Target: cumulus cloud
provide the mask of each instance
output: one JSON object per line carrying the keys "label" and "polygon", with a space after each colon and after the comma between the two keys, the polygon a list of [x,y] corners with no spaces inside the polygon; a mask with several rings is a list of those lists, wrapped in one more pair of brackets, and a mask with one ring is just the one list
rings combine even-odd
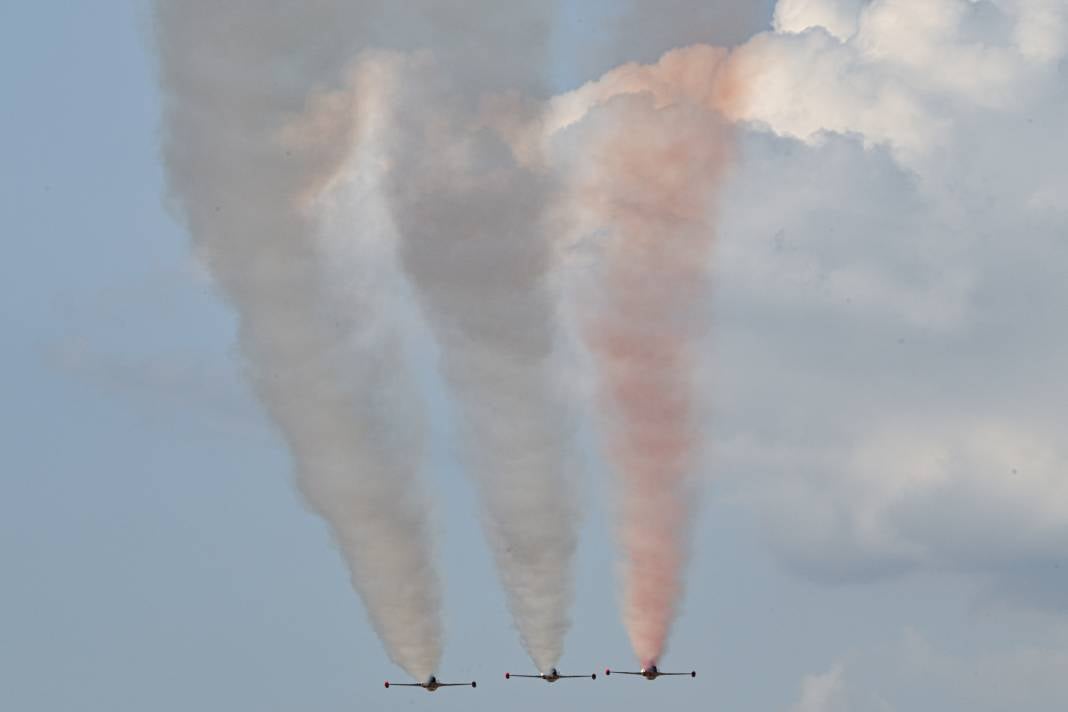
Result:
{"label": "cumulus cloud", "polygon": [[844,666],[840,663],[836,663],[827,673],[807,676],[802,681],[799,701],[791,708],[791,712],[846,712],[848,708],[846,700],[846,692],[844,676]]}
{"label": "cumulus cloud", "polygon": [[1003,639],[1003,634],[969,631],[967,643],[942,640],[928,631],[907,627],[892,635],[891,639],[856,649],[832,664],[826,672],[811,674],[804,677],[791,712],[892,712],[896,710],[926,710],[963,709],[987,712],[1015,709],[1057,710],[1056,702],[1068,698],[1068,686],[1064,673],[1068,668],[1068,656],[1064,652],[1064,629],[1053,626],[1025,641]]}
{"label": "cumulus cloud", "polygon": [[947,707],[975,710],[1051,709],[1051,701],[1068,699],[1068,683],[1064,674],[1068,669],[1068,655],[1062,645],[1029,644],[1009,646],[992,651],[982,650],[969,654],[954,652],[916,629],[906,629],[897,650],[898,662],[894,669],[887,671],[889,678],[900,676],[916,685],[945,691]]}
{"label": "cumulus cloud", "polygon": [[1068,397],[1060,371],[1068,352],[1059,306],[1068,302],[1062,268],[1068,257],[1068,150],[1062,130],[1068,123],[1067,5],[1059,2],[936,0],[780,0],[773,28],[739,48],[733,61],[751,86],[751,99],[734,117],[745,126],[740,160],[727,188],[715,265],[714,338],[708,358],[714,446],[713,468],[765,517],[771,545],[788,565],[816,579],[855,580],[919,569],[968,571],[993,576],[995,588],[1031,600],[1049,600],[1065,578],[1043,574],[1068,555],[1068,453],[1061,436]]}
{"label": "cumulus cloud", "polygon": [[927,631],[908,626],[886,642],[854,650],[825,673],[804,677],[799,697],[791,712],[847,710],[854,711],[891,712],[895,710],[928,710],[963,709],[985,712],[1022,709],[1035,710],[1059,709],[1058,703],[1068,698],[1068,683],[1064,674],[1068,667],[1068,657],[1064,652],[1064,630],[1053,626],[1025,641],[1004,639],[1005,626],[1001,625],[999,634],[967,632],[968,641],[962,646],[959,640],[945,640]]}
{"label": "cumulus cloud", "polygon": [[794,708],[794,712],[832,712],[836,710],[845,710],[845,683],[841,664],[837,664],[824,674],[807,676],[801,683],[801,696]]}
{"label": "cumulus cloud", "polygon": [[863,0],[781,0],[775,8],[773,26],[776,31],[782,33],[800,33],[811,28],[819,28],[841,40],[847,40],[856,32],[859,13]]}
{"label": "cumulus cloud", "polygon": [[946,0],[881,0],[864,4],[842,0],[784,0],[776,7],[776,31],[759,35],[745,45],[740,53],[748,78],[759,88],[744,117],[765,123],[774,132],[810,141],[822,131],[854,132],[867,142],[891,145],[903,159],[913,162],[934,158],[940,142],[950,141],[959,135],[960,118],[980,108],[1019,112],[1021,98],[1035,100],[1056,84],[1059,60],[1064,56],[1065,12],[1063,4]]}

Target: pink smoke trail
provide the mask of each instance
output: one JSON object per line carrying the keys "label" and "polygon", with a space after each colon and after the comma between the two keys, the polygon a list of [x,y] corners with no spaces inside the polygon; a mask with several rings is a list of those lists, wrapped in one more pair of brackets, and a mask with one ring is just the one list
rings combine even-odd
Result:
{"label": "pink smoke trail", "polygon": [[[584,325],[586,338],[598,375],[598,401],[607,453],[620,481],[619,535],[623,556],[623,614],[633,649],[644,666],[655,664],[663,653],[682,593],[693,498],[692,478],[698,465],[699,443],[694,396],[695,350],[700,334],[697,306],[705,288],[714,235],[716,199],[732,154],[732,132],[720,114],[738,93],[723,74],[725,52],[706,47],[673,52],[651,67],[627,66],[583,90],[598,97],[582,122],[592,137],[587,145],[594,159],[580,185],[580,204],[606,233],[598,304]],[[573,97],[560,103],[565,112],[582,101]]]}

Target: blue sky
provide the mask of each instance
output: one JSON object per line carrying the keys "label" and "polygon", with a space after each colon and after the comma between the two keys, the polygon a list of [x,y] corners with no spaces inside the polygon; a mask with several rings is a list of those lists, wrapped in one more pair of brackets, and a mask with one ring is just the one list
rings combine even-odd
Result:
{"label": "blue sky", "polygon": [[[408,709],[432,703],[443,709],[721,708],[735,710],[900,710],[1009,709],[1010,703],[1052,711],[1066,689],[1054,680],[1068,636],[1063,606],[1036,606],[999,593],[1033,585],[1026,553],[1009,547],[1003,568],[978,557],[938,558],[896,576],[877,551],[857,554],[881,574],[821,577],[782,542],[781,531],[796,525],[767,499],[762,478],[710,480],[696,536],[686,599],[664,667],[698,668],[698,679],[651,684],[629,679],[555,685],[505,683],[501,675],[530,668],[513,628],[479,525],[475,494],[455,462],[440,450],[433,466],[437,534],[445,585],[446,649],[441,678],[480,681],[478,691],[445,691],[431,699],[417,691],[382,689],[381,680],[402,677],[381,651],[322,521],[303,505],[293,483],[289,454],[242,380],[234,339],[235,317],[189,254],[187,237],[165,205],[159,149],[159,108],[147,6],[136,3],[70,4],[41,2],[0,8],[6,154],[0,178],[4,257],[0,262],[0,328],[5,365],[0,374],[4,466],[0,471],[0,671],[0,707],[37,710]],[[577,595],[562,670],[591,671],[630,665],[631,652],[619,619],[603,472],[592,471],[582,498],[588,505],[576,567]],[[783,125],[774,141],[762,133],[748,139],[747,152],[770,165],[780,151],[812,152],[818,166],[827,147],[804,145],[804,128]],[[767,303],[741,320],[731,291],[713,307],[717,321],[748,324],[738,335],[778,327]],[[1032,658],[1047,661],[1026,686],[1034,697],[1006,700],[980,692],[988,675],[1010,675],[1006,696],[1026,687],[1015,683]],[[1060,535],[1041,544],[1045,596],[1064,594],[1064,579],[1045,564],[1065,560]],[[891,159],[909,165],[913,137],[901,138],[899,154],[865,163],[880,172]],[[846,141],[837,155],[842,162],[868,160],[867,148]],[[837,689],[824,707],[803,707],[821,684]],[[757,160],[738,186],[768,183]],[[565,26],[563,44],[589,30],[576,21]],[[727,231],[753,227],[732,213]],[[938,333],[930,337],[938,349],[958,342]],[[758,119],[777,127],[772,111]]]}

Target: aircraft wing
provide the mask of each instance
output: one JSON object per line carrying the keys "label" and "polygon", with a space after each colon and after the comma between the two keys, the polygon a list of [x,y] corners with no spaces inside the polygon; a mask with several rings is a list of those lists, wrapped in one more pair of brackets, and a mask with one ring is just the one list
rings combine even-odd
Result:
{"label": "aircraft wing", "polygon": [[629,671],[613,671],[606,669],[605,672],[606,675],[617,674],[632,675],[643,676],[643,673],[639,672]]}
{"label": "aircraft wing", "polygon": [[584,678],[596,679],[596,674],[589,675],[559,675],[558,677],[561,679],[586,679]]}
{"label": "aircraft wing", "polygon": [[469,683],[438,683],[437,687],[452,687],[456,686],[471,687],[477,687],[477,682],[473,681]]}
{"label": "aircraft wing", "polygon": [[509,673],[505,673],[505,679],[518,678],[539,679],[543,679],[542,675],[516,674]]}

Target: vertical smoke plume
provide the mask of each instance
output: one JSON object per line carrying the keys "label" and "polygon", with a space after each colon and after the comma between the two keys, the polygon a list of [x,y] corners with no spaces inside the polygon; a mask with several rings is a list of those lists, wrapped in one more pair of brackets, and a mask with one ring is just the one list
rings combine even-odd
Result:
{"label": "vertical smoke plume", "polygon": [[[548,672],[560,658],[569,621],[573,553],[576,545],[576,513],[568,463],[570,439],[565,410],[554,379],[555,302],[549,290],[548,208],[555,189],[547,173],[521,164],[507,140],[533,117],[524,100],[497,90],[517,89],[536,93],[539,79],[532,69],[503,78],[473,66],[458,72],[459,60],[438,54],[414,67],[397,102],[388,191],[399,236],[401,260],[441,349],[443,375],[455,398],[466,462],[482,495],[487,533],[521,640],[539,670]],[[517,17],[523,3],[485,3],[476,22],[495,39],[495,50],[508,56],[548,27],[544,3],[533,3]],[[545,65],[532,59],[530,68]]]}
{"label": "vertical smoke plume", "polygon": [[369,266],[352,274],[348,283],[330,281],[331,250],[345,243],[358,243],[383,226],[363,217],[342,181],[322,205],[307,202],[349,156],[360,103],[337,103],[319,122],[301,122],[312,89],[331,86],[357,49],[351,30],[365,25],[376,3],[318,1],[300,4],[174,0],[158,3],[158,38],[164,95],[165,158],[169,184],[190,230],[197,253],[239,312],[241,345],[258,392],[291,447],[302,490],[314,508],[326,518],[348,564],[373,625],[392,659],[417,678],[424,679],[436,669],[440,655],[439,593],[416,475],[420,462],[420,409],[403,371],[402,339],[376,306],[385,284]]}
{"label": "vertical smoke plume", "polygon": [[[623,483],[621,536],[627,554],[625,606],[634,647],[645,661],[659,657],[680,594],[687,514],[686,480],[696,464],[690,382],[696,330],[690,313],[702,288],[715,194],[728,154],[728,134],[716,113],[731,101],[731,83],[723,79],[724,53],[702,46],[670,54],[653,67],[628,65],[538,112],[553,2],[478,0],[347,1],[158,0],[168,176],[200,255],[240,313],[242,346],[259,393],[291,445],[304,494],[331,524],[374,625],[393,659],[419,679],[435,670],[440,654],[438,593],[417,479],[422,438],[421,409],[405,364],[403,334],[381,305],[392,288],[388,268],[396,257],[441,348],[442,371],[456,399],[467,460],[483,495],[487,530],[522,640],[540,670],[550,669],[560,656],[568,623],[576,516],[568,472],[569,427],[553,377],[556,304],[548,286],[560,203],[572,200],[607,233],[599,299],[586,324],[587,342],[598,363],[607,443]],[[579,137],[582,163],[561,183],[539,154],[534,136],[546,124],[554,131]],[[370,116],[388,116],[388,129],[366,132]]]}
{"label": "vertical smoke plume", "polygon": [[[396,238],[401,263],[441,348],[444,371],[466,425],[466,454],[484,497],[486,524],[521,638],[542,670],[553,666],[561,652],[570,598],[570,562],[575,543],[574,511],[566,471],[567,430],[551,377],[553,304],[546,286],[545,205],[552,188],[545,175],[519,166],[504,139],[530,118],[518,93],[537,96],[552,3],[522,0],[413,0],[405,3],[316,0],[309,3],[160,1],[163,82],[170,99],[167,111],[168,169],[201,254],[242,315],[242,342],[263,399],[280,422],[297,460],[303,492],[333,526],[373,621],[392,656],[418,678],[435,667],[439,651],[437,585],[429,562],[422,503],[411,494],[418,465],[419,411],[400,363],[401,338],[374,308],[384,287],[356,244],[369,236]],[[390,116],[389,139],[358,130],[368,111]],[[361,167],[361,142],[374,144],[381,172],[370,180]],[[354,197],[369,186],[364,202],[387,199],[392,217],[372,218],[375,211]],[[356,63],[355,78],[344,84],[345,67]],[[377,81],[396,72],[401,82]]]}
{"label": "vertical smoke plume", "polygon": [[694,389],[695,349],[701,335],[697,307],[704,290],[714,232],[716,196],[731,156],[731,133],[720,113],[737,100],[738,88],[727,70],[727,52],[704,45],[668,53],[654,66],[627,65],[553,103],[549,128],[559,133],[554,141],[583,147],[583,158],[571,167],[574,208],[589,231],[600,234],[600,271],[592,303],[585,305],[584,334],[599,381],[598,401],[606,450],[620,482],[619,536],[623,554],[623,613],[634,651],[644,665],[654,664],[662,655],[681,595],[693,496],[692,480],[699,457]]}

